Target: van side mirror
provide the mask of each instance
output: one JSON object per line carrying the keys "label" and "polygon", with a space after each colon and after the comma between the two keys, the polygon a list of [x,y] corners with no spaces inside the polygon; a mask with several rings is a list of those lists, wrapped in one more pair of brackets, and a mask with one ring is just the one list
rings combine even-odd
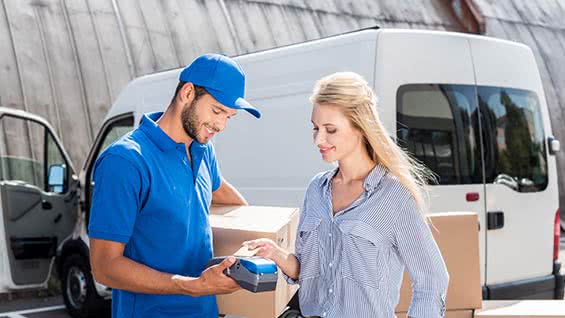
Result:
{"label": "van side mirror", "polygon": [[48,175],[48,188],[49,192],[62,193],[65,191],[65,184],[66,168],[65,164],[56,164],[49,166]]}
{"label": "van side mirror", "polygon": [[555,155],[556,153],[560,151],[560,142],[552,136],[548,137],[548,146],[549,152],[551,155]]}

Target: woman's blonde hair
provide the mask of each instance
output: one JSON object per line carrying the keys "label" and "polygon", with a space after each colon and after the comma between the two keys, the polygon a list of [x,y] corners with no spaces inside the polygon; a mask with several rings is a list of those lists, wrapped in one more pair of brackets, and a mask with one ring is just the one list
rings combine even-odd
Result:
{"label": "woman's blonde hair", "polygon": [[425,166],[414,159],[399,147],[387,132],[380,119],[376,110],[376,95],[363,77],[353,72],[339,72],[327,76],[317,81],[310,100],[313,104],[337,106],[348,119],[352,125],[362,133],[366,150],[373,162],[380,164],[386,168],[391,174],[397,177],[400,183],[410,191],[422,212],[427,211],[427,196],[426,185],[428,180],[434,179],[433,175]]}

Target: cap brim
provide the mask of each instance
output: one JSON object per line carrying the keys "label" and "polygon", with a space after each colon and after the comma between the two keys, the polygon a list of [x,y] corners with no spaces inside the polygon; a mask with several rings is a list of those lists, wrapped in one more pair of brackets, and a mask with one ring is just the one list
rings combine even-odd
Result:
{"label": "cap brim", "polygon": [[261,115],[258,109],[257,109],[244,99],[240,97],[233,97],[216,90],[208,88],[206,88],[209,93],[219,102],[225,106],[234,109],[241,109],[245,110],[255,117],[260,119]]}

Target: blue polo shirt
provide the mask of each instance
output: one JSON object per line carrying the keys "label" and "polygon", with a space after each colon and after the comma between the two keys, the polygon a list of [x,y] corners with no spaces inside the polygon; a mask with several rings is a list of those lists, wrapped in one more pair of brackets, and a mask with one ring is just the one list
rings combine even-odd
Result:
{"label": "blue polo shirt", "polygon": [[[177,144],[155,123],[163,113],[151,113],[143,116],[140,127],[119,139],[102,153],[95,164],[94,177],[95,181],[89,227],[89,237],[125,243],[124,256],[162,272],[198,277],[205,268],[205,264],[212,256],[212,236],[208,216],[213,191],[220,186],[221,178],[212,143],[200,144],[195,141],[191,143],[190,150],[192,165],[188,158],[185,144]],[[114,289],[112,297],[112,317],[151,317],[218,318],[218,312],[215,296],[192,297],[181,295],[160,295],[144,294]]]}

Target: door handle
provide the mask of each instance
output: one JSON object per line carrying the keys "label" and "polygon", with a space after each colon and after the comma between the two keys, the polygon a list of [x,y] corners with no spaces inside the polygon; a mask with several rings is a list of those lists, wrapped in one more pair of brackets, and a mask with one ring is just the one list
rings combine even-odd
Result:
{"label": "door handle", "polygon": [[504,227],[504,213],[501,211],[490,211],[492,212],[487,212],[487,229],[489,230],[493,230],[500,229]]}
{"label": "door handle", "polygon": [[52,204],[48,201],[47,200],[43,200],[41,201],[42,207],[45,210],[49,210],[53,208]]}
{"label": "door handle", "polygon": [[53,221],[55,224],[59,222],[62,218],[62,214],[60,212]]}

